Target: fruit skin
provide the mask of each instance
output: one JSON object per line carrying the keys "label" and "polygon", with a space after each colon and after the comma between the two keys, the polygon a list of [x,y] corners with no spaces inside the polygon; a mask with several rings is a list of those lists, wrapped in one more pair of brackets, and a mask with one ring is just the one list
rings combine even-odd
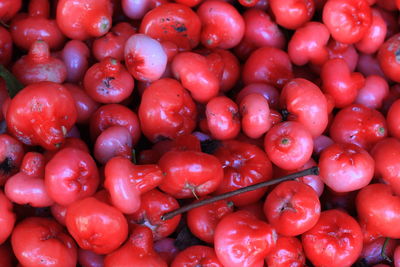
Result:
{"label": "fruit skin", "polygon": [[77,263],[77,249],[73,240],[58,223],[51,219],[36,217],[29,217],[18,224],[14,230],[11,239],[12,248],[19,262],[25,266],[47,266],[74,267]]}
{"label": "fruit skin", "polygon": [[400,82],[400,78],[398,74],[400,69],[400,65],[397,54],[400,49],[400,35],[399,33],[392,36],[383,43],[380,47],[378,51],[377,57],[381,68],[386,77],[395,82]]}
{"label": "fruit skin", "polygon": [[215,232],[214,243],[215,251],[219,260],[224,266],[239,267],[262,267],[264,263],[264,259],[271,250],[276,244],[277,236],[276,232],[270,225],[263,221],[259,220],[251,213],[247,211],[237,211],[224,217],[217,226]]}
{"label": "fruit skin", "polygon": [[7,198],[3,191],[4,190],[0,190],[0,227],[0,245],[4,243],[12,233],[16,219],[16,215],[13,211],[13,205],[11,201]]}
{"label": "fruit skin", "polygon": [[333,190],[336,192],[346,192],[358,190],[368,185],[371,181],[374,175],[375,162],[368,152],[356,145],[352,144],[345,144],[335,143],[328,147],[321,153],[319,161],[320,175],[323,182]]}
{"label": "fruit skin", "polygon": [[83,0],[79,1],[69,0],[59,0],[57,6],[57,11],[56,18],[57,24],[62,32],[69,38],[79,40],[85,40],[91,37],[99,37],[107,33],[111,27],[112,23],[112,5],[110,0]]}
{"label": "fruit skin", "polygon": [[269,193],[265,201],[263,210],[268,222],[274,227],[279,234],[285,236],[297,236],[311,229],[317,222],[319,218],[321,209],[319,198],[315,191],[309,186],[301,182],[295,181],[287,181],[280,184]]}
{"label": "fruit skin", "polygon": [[127,241],[119,248],[105,257],[104,264],[105,267],[111,267],[115,266],[124,267],[138,266],[161,267],[166,267],[168,266],[164,260],[154,251],[152,233],[150,229],[144,226],[136,226],[133,230]]}
{"label": "fruit skin", "polygon": [[139,32],[147,35],[161,42],[171,42],[177,45],[179,51],[186,51],[190,50],[198,45],[200,40],[201,21],[196,13],[191,9],[185,5],[173,3],[167,3],[157,7],[146,13],[141,23]]}
{"label": "fruit skin", "polygon": [[313,0],[303,0],[299,1],[295,0],[271,0],[270,3],[271,9],[273,13],[276,18],[276,23],[285,28],[290,29],[297,29],[312,18],[314,14],[315,10],[315,5]]}
{"label": "fruit skin", "polygon": [[301,242],[295,237],[288,237],[282,236],[278,238],[278,239],[275,247],[270,251],[265,260],[268,267],[297,267],[304,266],[306,258],[305,257]]}
{"label": "fruit skin", "polygon": [[323,21],[331,33],[333,38],[338,41],[347,44],[355,43],[361,40],[367,32],[372,22],[372,14],[371,9],[365,0],[328,0],[323,9]]}
{"label": "fruit skin", "polygon": [[191,133],[194,129],[196,125],[196,120],[197,112],[195,104],[189,94],[178,81],[168,78],[164,78],[153,83],[144,91],[138,113],[143,134],[151,141],[155,142],[165,138],[175,139],[177,136]]}
{"label": "fruit skin", "polygon": [[400,221],[400,198],[394,194],[394,190],[389,185],[383,184],[372,184],[365,187],[361,190],[359,192],[356,199],[356,206],[360,221],[365,222],[368,230],[383,236],[396,239],[400,237],[400,230],[392,225],[397,225]]}
{"label": "fruit skin", "polygon": [[198,266],[207,267],[223,267],[223,266],[218,259],[213,248],[201,245],[194,245],[196,246],[191,246],[182,251],[177,254],[175,258],[171,264],[171,267],[194,267]]}
{"label": "fruit skin", "polygon": [[221,164],[216,157],[202,152],[192,151],[171,151],[164,154],[159,161],[159,165],[161,169],[165,174],[162,182],[159,186],[160,189],[176,198],[190,198],[202,196],[209,194],[215,191],[221,182],[223,177],[223,172]]}
{"label": "fruit skin", "polygon": [[0,27],[0,64],[4,65],[8,65],[11,61],[13,48],[13,41],[10,32],[5,28],[1,26]]}
{"label": "fruit skin", "polygon": [[13,175],[18,172],[24,156],[25,151],[22,143],[15,138],[7,134],[1,134],[0,137],[0,186],[2,186],[6,183],[7,179]]}
{"label": "fruit skin", "polygon": [[335,267],[350,267],[357,259],[361,253],[363,242],[362,234],[360,226],[356,220],[346,213],[340,210],[334,209],[333,209],[322,212],[316,225],[311,229],[302,235],[302,243],[306,256],[315,266],[320,267],[326,266]]}
{"label": "fruit skin", "polygon": [[98,254],[106,254],[110,253],[119,247],[124,242],[128,235],[128,224],[123,214],[114,207],[104,203],[92,197],[91,197],[76,201],[68,207],[66,219],[66,226],[69,232],[81,248],[92,251]]}
{"label": "fruit skin", "polygon": [[66,88],[59,84],[51,82],[41,82],[27,86],[22,90],[11,100],[6,117],[8,131],[23,143],[27,145],[40,145],[44,148],[50,150],[56,149],[63,143],[68,132],[76,122],[77,114],[72,96]]}

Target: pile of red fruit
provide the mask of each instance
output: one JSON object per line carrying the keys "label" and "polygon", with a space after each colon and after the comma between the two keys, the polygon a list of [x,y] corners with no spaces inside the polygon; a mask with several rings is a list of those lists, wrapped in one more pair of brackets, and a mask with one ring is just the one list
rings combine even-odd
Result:
{"label": "pile of red fruit", "polygon": [[400,0],[10,0],[0,1],[0,266],[111,267],[294,267],[400,266],[400,84]]}

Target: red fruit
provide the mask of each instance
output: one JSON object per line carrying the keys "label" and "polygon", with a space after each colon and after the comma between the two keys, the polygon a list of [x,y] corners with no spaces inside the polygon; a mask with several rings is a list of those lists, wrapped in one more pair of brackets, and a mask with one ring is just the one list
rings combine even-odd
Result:
{"label": "red fruit", "polygon": [[12,234],[11,241],[14,253],[21,265],[28,266],[49,266],[72,267],[76,266],[77,262],[77,248],[72,238],[64,232],[63,227],[53,220],[45,218],[34,217],[30,217],[19,223],[15,228]]}
{"label": "red fruit", "polygon": [[398,59],[398,55],[400,48],[400,34],[396,34],[391,37],[387,40],[380,46],[377,57],[381,68],[386,77],[396,82],[400,82],[400,76],[397,74],[400,69],[400,64]]}
{"label": "red fruit", "polygon": [[173,3],[168,3],[159,6],[150,11],[144,16],[140,26],[140,32],[149,36],[161,42],[168,41],[173,43],[178,46],[179,51],[185,51],[190,50],[198,45],[200,38],[201,21],[195,12],[185,5]]}
{"label": "red fruit", "polygon": [[168,236],[172,234],[177,228],[181,218],[181,215],[176,216],[168,220],[162,220],[161,218],[165,213],[170,212],[180,207],[176,199],[169,195],[155,189],[146,193],[141,196],[140,208],[135,212],[131,214],[127,215],[127,219],[130,225],[142,225],[150,228],[153,234],[153,240],[159,240]]}
{"label": "red fruit", "polygon": [[389,132],[393,137],[400,138],[400,123],[399,119],[400,111],[400,100],[396,100],[391,106],[388,112],[387,117],[387,122],[389,130]]}
{"label": "red fruit", "polygon": [[313,141],[310,132],[301,124],[297,122],[289,121],[280,123],[271,128],[266,135],[264,141],[264,148],[270,160],[279,167],[286,170],[290,170],[299,168],[305,164],[311,157],[313,149]]}
{"label": "red fruit", "polygon": [[22,144],[18,140],[7,134],[1,134],[0,137],[0,186],[4,185],[8,178],[15,174],[19,169],[20,165],[21,165],[24,154],[24,149]]}
{"label": "red fruit", "polygon": [[85,0],[81,1],[67,0],[59,0],[57,6],[57,12],[56,17],[57,23],[61,31],[68,37],[72,39],[83,40],[89,39],[91,37],[98,37],[107,33],[111,27],[112,23],[112,5],[110,0]]}
{"label": "red fruit", "polygon": [[298,121],[306,127],[313,137],[321,135],[325,130],[328,124],[328,104],[326,98],[319,88],[313,83],[305,79],[300,78],[296,78],[287,83],[282,90],[281,95],[281,106],[289,112],[288,119],[292,121]]}
{"label": "red fruit", "polygon": [[104,171],[105,179],[104,186],[108,191],[110,195],[112,204],[122,212],[129,214],[136,212],[141,207],[141,199],[140,195],[153,189],[159,185],[162,181],[163,177],[162,173],[158,165],[154,165],[150,164],[146,165],[135,165],[128,159],[120,157],[116,157],[109,160],[106,165]]}
{"label": "red fruit", "polygon": [[223,177],[223,172],[221,164],[216,157],[205,153],[194,151],[171,151],[164,154],[159,161],[159,165],[165,175],[163,181],[159,187],[160,189],[176,198],[189,198],[203,196],[211,193],[215,191],[221,182]]}
{"label": "red fruit", "polygon": [[35,152],[29,152],[25,154],[20,171],[9,179],[7,181],[4,188],[8,198],[17,204],[24,205],[28,204],[34,207],[46,207],[50,206],[55,202],[50,197],[45,187],[44,177],[45,163],[45,159],[42,154]]}
{"label": "red fruit", "polygon": [[66,66],[67,72],[67,76],[66,81],[69,82],[76,83],[80,82],[83,78],[86,71],[88,69],[90,53],[88,46],[84,42],[77,40],[72,40],[67,42],[64,47],[61,53],[61,58]]}
{"label": "red fruit", "polygon": [[45,181],[46,189],[50,197],[58,204],[66,206],[71,204],[78,200],[91,196],[95,193],[99,184],[99,173],[95,162],[89,153],[75,148],[64,148],[55,154],[51,160],[46,164],[45,171]]}
{"label": "red fruit", "polygon": [[167,265],[163,259],[154,251],[152,234],[150,229],[144,226],[136,226],[133,230],[129,238],[125,244],[112,253],[108,254],[105,259],[104,264],[105,267],[112,267],[117,266],[121,267],[140,266],[163,267],[167,267]]}
{"label": "red fruit", "polygon": [[185,90],[180,83],[172,79],[160,79],[147,87],[142,97],[138,112],[140,120],[142,132],[148,139],[154,142],[166,138],[175,139],[177,136],[191,133],[195,127],[197,114],[195,105],[189,94]]}
{"label": "red fruit", "polygon": [[4,243],[8,238],[9,237],[13,230],[16,219],[16,216],[13,211],[13,205],[3,192],[4,191],[0,190],[0,245]]}
{"label": "red fruit", "polygon": [[159,79],[164,73],[166,69],[167,61],[167,55],[159,41],[156,40],[144,34],[134,34],[125,42],[125,46],[124,53],[125,63],[130,74],[136,79],[140,81],[154,82]]}
{"label": "red fruit", "polygon": [[333,190],[336,192],[346,192],[358,190],[368,185],[371,181],[373,177],[375,164],[373,158],[362,148],[353,144],[341,144],[335,143],[322,151],[319,161],[320,175],[323,182]]}
{"label": "red fruit", "polygon": [[276,87],[281,88],[290,80],[293,78],[292,66],[289,57],[287,53],[282,50],[276,48],[270,47],[263,47],[258,49],[251,53],[250,57],[245,62],[242,73],[242,79],[245,84],[258,83],[266,83],[272,85]]}
{"label": "red fruit", "polygon": [[240,124],[239,109],[235,102],[229,98],[224,96],[218,96],[213,98],[207,103],[205,112],[207,121],[208,129],[213,137],[218,140],[224,140],[233,139],[239,134],[241,126]]}
{"label": "red fruit", "polygon": [[385,119],[381,113],[374,109],[368,108],[362,105],[357,104],[353,104],[339,111],[333,119],[330,129],[330,135],[333,140],[338,143],[350,143],[355,144],[369,151],[375,144],[387,136],[387,128]]}
{"label": "red fruit", "polygon": [[335,107],[342,108],[347,106],[353,103],[356,99],[358,92],[358,90],[364,86],[365,80],[363,76],[359,73],[355,72],[351,72],[351,70],[345,61],[342,59],[337,58],[328,60],[323,66],[321,72],[321,77],[323,85],[322,88],[325,93],[333,97],[334,101]]}
{"label": "red fruit", "polygon": [[79,249],[78,252],[78,263],[83,267],[99,267],[104,266],[104,256],[102,255],[100,255],[88,250]]}
{"label": "red fruit", "polygon": [[331,33],[333,38],[337,41],[350,44],[358,42],[364,37],[372,23],[372,16],[371,9],[365,0],[328,0],[323,9],[323,21]]}
{"label": "red fruit", "polygon": [[371,75],[366,78],[364,87],[360,88],[356,99],[354,103],[363,105],[369,108],[376,109],[381,108],[383,100],[388,97],[389,93],[389,86],[386,80],[380,76],[376,75]]}
{"label": "red fruit", "polygon": [[50,82],[43,82],[30,85],[26,87],[13,98],[9,106],[6,119],[7,123],[8,131],[17,137],[23,143],[29,145],[40,145],[45,148],[51,150],[57,149],[63,142],[67,133],[75,123],[77,116],[73,98],[66,88],[58,84]]}
{"label": "red fruit", "polygon": [[365,187],[361,190],[359,192],[356,199],[356,204],[359,220],[365,222],[368,230],[390,238],[394,238],[396,239],[400,237],[400,229],[392,226],[399,224],[400,222],[400,197],[394,194],[394,190],[389,185],[381,184],[372,184]]}
{"label": "red fruit", "polygon": [[[11,35],[7,29],[1,26],[0,27],[0,64],[4,65],[8,65],[10,62],[12,57],[13,45],[13,41],[11,37]],[[1,9],[0,12],[1,14]]]}
{"label": "red fruit", "polygon": [[385,21],[382,17],[381,13],[376,9],[372,9],[372,19],[371,24],[369,28],[366,32],[361,40],[355,44],[356,48],[362,53],[371,54],[375,53],[384,42],[386,36],[387,30],[387,26]]}
{"label": "red fruit", "polygon": [[233,212],[233,202],[225,200],[215,202],[190,210],[187,214],[187,224],[190,230],[190,232],[200,239],[208,243],[213,243],[215,230],[219,222],[224,216]]}
{"label": "red fruit", "polygon": [[316,225],[311,229],[302,235],[302,242],[306,257],[315,265],[313,266],[349,267],[355,262],[361,253],[363,242],[362,234],[360,226],[356,220],[346,213],[340,210],[332,209],[321,213],[320,217]]}
{"label": "red fruit", "polygon": [[249,212],[245,211],[238,211],[224,217],[217,226],[214,239],[215,251],[219,260],[224,266],[237,267],[262,267],[264,264],[264,259],[275,245],[277,239],[277,235],[275,231],[270,225],[263,221],[256,219],[256,217]]}
{"label": "red fruit", "polygon": [[301,242],[297,238],[293,237],[286,237],[282,236],[277,239],[276,246],[270,251],[265,260],[268,267],[288,267],[305,266],[305,257]]}
{"label": "red fruit", "polygon": [[216,48],[229,49],[234,47],[240,42],[243,37],[245,28],[245,23],[239,12],[230,4],[226,2],[209,0],[199,6],[197,13],[202,23],[201,38],[201,43],[208,48]]}
{"label": "red fruit", "polygon": [[40,40],[46,42],[51,50],[57,50],[61,48],[65,41],[65,37],[60,30],[55,20],[49,18],[50,8],[50,4],[48,0],[34,0],[29,2],[29,9],[28,13],[19,13],[12,21],[10,27],[10,31],[12,35],[14,44],[27,51],[35,41]]}
{"label": "red fruit", "polygon": [[223,266],[218,259],[216,254],[213,248],[205,246],[199,245],[194,245],[196,246],[191,246],[178,253],[175,258],[171,264],[171,267],[194,267],[198,266],[207,267],[223,267]]}
{"label": "red fruit", "polygon": [[269,130],[272,125],[270,115],[270,111],[268,101],[264,96],[258,93],[253,93],[244,97],[240,104],[240,111],[242,118],[241,122],[243,131],[248,137],[255,139],[259,138],[265,133]]}
{"label": "red fruit", "polygon": [[311,229],[317,222],[319,218],[321,209],[318,196],[312,188],[302,182],[294,181],[288,181],[280,184],[269,193],[264,204],[264,212],[268,221],[276,230],[279,234],[286,236],[297,236]]}
{"label": "red fruit", "polygon": [[270,0],[270,6],[273,13],[276,19],[277,24],[285,28],[290,29],[295,29],[301,26],[312,18],[314,14],[315,8],[313,0],[300,0],[302,1],[294,0]]}
{"label": "red fruit", "polygon": [[[221,146],[215,151],[214,155],[218,158],[222,165],[224,172],[224,177],[215,194],[218,195],[245,187],[251,185],[267,181],[272,178],[272,166],[267,156],[263,150],[256,146],[248,143],[234,140],[231,140],[222,142]],[[229,198],[236,206],[242,206],[256,202],[262,198],[266,192],[266,188],[261,188],[250,192],[245,193]]]}
{"label": "red fruit", "polygon": [[178,248],[175,245],[175,239],[171,238],[164,238],[160,240],[155,242],[154,243],[154,249],[161,258],[168,264],[169,264],[174,260],[176,256],[179,252]]}
{"label": "red fruit", "polygon": [[110,127],[115,126],[121,126],[126,127],[129,131],[132,137],[132,145],[136,144],[139,139],[141,134],[140,129],[138,116],[132,110],[125,106],[118,104],[107,104],[109,105],[104,105],[97,109],[91,116],[89,124],[92,140],[94,140],[105,130]]}
{"label": "red fruit", "polygon": [[86,71],[83,82],[86,93],[95,101],[101,103],[119,103],[126,99],[132,94],[134,87],[134,80],[122,64],[115,59],[107,57],[100,62],[93,65]]}
{"label": "red fruit", "polygon": [[0,5],[0,20],[7,22],[9,20],[15,16],[20,9],[22,5],[22,0],[3,0],[1,4]]}
{"label": "red fruit", "polygon": [[66,80],[67,74],[67,70],[64,62],[50,55],[49,47],[47,43],[43,41],[40,40],[33,42],[31,46],[27,55],[23,56],[13,65],[12,70],[13,73],[20,82],[25,85],[46,81],[51,82],[58,83],[62,83]]}
{"label": "red fruit", "polygon": [[66,219],[66,226],[68,230],[80,247],[87,250],[90,250],[98,254],[106,254],[110,253],[119,247],[125,240],[128,234],[128,224],[122,213],[115,208],[91,197],[73,202],[68,208]]}
{"label": "red fruit", "polygon": [[73,84],[65,83],[64,86],[71,94],[73,98],[75,103],[75,107],[77,111],[77,121],[75,122],[82,124],[89,122],[89,120],[92,114],[98,109],[99,105],[99,104],[92,99],[82,88],[78,86]]}

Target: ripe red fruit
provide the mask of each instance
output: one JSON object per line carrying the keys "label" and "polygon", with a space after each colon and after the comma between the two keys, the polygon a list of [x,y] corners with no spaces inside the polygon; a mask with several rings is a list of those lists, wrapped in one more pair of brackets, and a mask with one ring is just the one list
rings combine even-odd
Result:
{"label": "ripe red fruit", "polygon": [[349,215],[342,211],[334,209],[322,212],[316,225],[311,229],[302,235],[302,243],[307,258],[316,266],[349,267],[355,262],[361,253],[363,242],[362,234],[360,226],[356,220]]}
{"label": "ripe red fruit", "polygon": [[106,254],[110,253],[119,247],[125,240],[128,234],[128,225],[126,220],[122,213],[115,208],[92,197],[91,197],[76,201],[68,207],[66,219],[66,226],[69,232],[81,248],[92,251],[98,254]]}
{"label": "ripe red fruit", "polygon": [[4,191],[0,190],[0,245],[4,243],[8,238],[12,232],[13,230],[16,219],[16,216],[13,211],[13,206],[11,202],[6,196],[3,192]]}
{"label": "ripe red fruit", "polygon": [[13,137],[7,134],[1,134],[0,137],[0,186],[4,185],[8,178],[17,173],[22,162],[24,154],[24,149],[22,143]]}
{"label": "ripe red fruit", "polygon": [[264,259],[271,250],[276,245],[277,236],[276,232],[270,225],[263,221],[257,219],[254,215],[247,211],[238,211],[224,217],[219,223],[215,231],[214,244],[217,257],[224,266],[237,267],[262,267],[264,264]]}
{"label": "ripe red fruit", "polygon": [[265,260],[268,267],[291,267],[304,266],[306,260],[301,242],[295,237],[288,237],[282,236],[278,238],[278,239],[275,247],[270,251]]}
{"label": "ripe red fruit", "polygon": [[223,266],[218,259],[216,254],[213,248],[205,246],[199,245],[191,246],[180,252],[176,255],[175,259],[171,262],[171,267],[193,267],[197,266],[208,267],[223,267]]}
{"label": "ripe red fruit", "polygon": [[264,204],[264,212],[268,221],[276,230],[280,235],[289,236],[297,236],[311,229],[317,222],[319,218],[321,208],[318,196],[314,190],[309,186],[301,182],[295,181],[288,181],[280,184],[269,193]]}
{"label": "ripe red fruit", "polygon": [[296,29],[301,26],[308,21],[313,17],[315,9],[315,5],[313,0],[300,0],[302,1],[294,0],[271,0],[270,3],[271,9],[276,19],[277,24],[285,28],[290,29]]}
{"label": "ripe red fruit", "polygon": [[28,145],[40,145],[46,149],[53,150],[58,148],[64,141],[66,135],[75,123],[77,116],[76,110],[73,98],[66,88],[59,84],[51,82],[43,82],[30,85],[22,90],[12,99],[6,116],[8,131],[18,138],[22,142]]}

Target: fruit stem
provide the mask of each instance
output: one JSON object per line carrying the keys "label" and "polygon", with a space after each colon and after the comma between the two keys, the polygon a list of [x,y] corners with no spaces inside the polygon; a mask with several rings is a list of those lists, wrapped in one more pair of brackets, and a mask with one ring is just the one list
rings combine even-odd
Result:
{"label": "fruit stem", "polygon": [[219,201],[225,199],[244,193],[255,190],[272,185],[280,183],[286,181],[309,175],[319,175],[319,168],[315,166],[296,173],[291,174],[275,179],[260,183],[241,188],[237,190],[229,192],[209,198],[196,202],[190,204],[162,215],[161,218],[162,221],[168,220],[178,215],[186,212],[192,209]]}
{"label": "fruit stem", "polygon": [[382,247],[381,252],[381,256],[383,259],[384,260],[388,262],[392,262],[392,260],[386,255],[385,251],[387,246],[390,239],[391,238],[386,238]]}

